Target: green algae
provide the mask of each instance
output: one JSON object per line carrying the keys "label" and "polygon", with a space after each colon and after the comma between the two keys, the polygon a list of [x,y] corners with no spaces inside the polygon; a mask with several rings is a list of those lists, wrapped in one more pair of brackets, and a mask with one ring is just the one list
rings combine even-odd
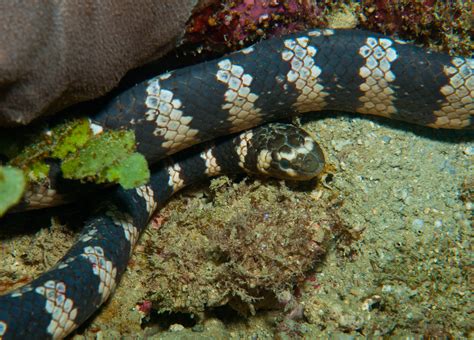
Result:
{"label": "green algae", "polygon": [[86,145],[86,144],[90,139],[92,135],[90,128],[90,125],[87,119],[80,119],[69,122],[69,124],[59,125],[52,134],[57,139],[53,142],[54,146],[51,150],[51,156],[55,158],[63,159],[70,154],[76,152]]}
{"label": "green algae", "polygon": [[[93,134],[88,120],[84,118],[68,121],[49,129],[38,130],[28,138],[32,141],[27,145],[10,160],[9,164],[23,170],[29,182],[40,182],[47,179],[50,169],[47,160],[51,158],[60,160],[64,178],[86,181],[91,181],[95,183],[117,183],[128,189],[145,183],[149,178],[149,172],[147,162],[141,154],[135,152],[135,137],[133,131],[106,131],[97,135]],[[17,150],[19,147],[11,146],[5,150]]]}
{"label": "green algae", "polygon": [[98,136],[92,139],[80,150],[64,158],[61,167],[64,177],[70,179],[88,180],[97,183],[118,183],[127,189],[138,186],[147,182],[150,175],[146,160],[143,155],[135,152],[135,137],[133,132],[129,131],[109,131]]}
{"label": "green algae", "polygon": [[30,133],[29,138],[30,142],[8,163],[22,169],[25,173],[29,181],[40,181],[48,176],[49,167],[45,160],[48,158],[57,158],[62,159],[70,153],[76,152],[86,144],[87,140],[91,138],[92,134],[87,119],[80,119],[60,124],[51,129],[38,129]]}
{"label": "green algae", "polygon": [[4,167],[0,166],[0,217],[12,206],[19,202],[22,196],[22,194],[26,185],[26,182],[22,171],[16,168],[10,167]]}

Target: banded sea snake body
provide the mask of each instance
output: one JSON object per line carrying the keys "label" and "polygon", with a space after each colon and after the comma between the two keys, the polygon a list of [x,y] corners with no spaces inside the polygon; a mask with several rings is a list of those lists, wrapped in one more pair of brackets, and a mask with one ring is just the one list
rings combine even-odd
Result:
{"label": "banded sea snake body", "polygon": [[[469,129],[474,128],[474,62],[472,58],[455,57],[433,52],[378,34],[355,30],[314,29],[262,42],[216,60],[166,73],[139,84],[114,98],[104,110],[91,118],[91,127],[97,131],[113,128],[130,128],[135,131],[139,150],[152,163],[194,144],[253,127],[262,123],[287,117],[291,112],[296,114],[327,109],[349,111],[381,116],[436,128]],[[150,214],[156,207],[155,191],[150,185],[138,189],[132,194],[124,192],[117,194],[122,210],[113,209],[90,222],[77,243],[55,267],[28,285],[0,297],[0,338],[8,339],[20,336],[63,337],[86,319],[107,299],[125,268],[130,252]],[[167,181],[171,193],[184,185],[181,169],[172,167],[167,170]],[[55,195],[53,191],[30,196],[27,204],[48,205],[48,194]]]}

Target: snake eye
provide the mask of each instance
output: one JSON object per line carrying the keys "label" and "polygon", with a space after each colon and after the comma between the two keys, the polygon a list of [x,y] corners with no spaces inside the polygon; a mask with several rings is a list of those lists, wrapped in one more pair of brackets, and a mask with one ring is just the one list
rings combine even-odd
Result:
{"label": "snake eye", "polygon": [[288,169],[290,167],[290,163],[287,159],[283,159],[280,161],[280,165],[282,169]]}

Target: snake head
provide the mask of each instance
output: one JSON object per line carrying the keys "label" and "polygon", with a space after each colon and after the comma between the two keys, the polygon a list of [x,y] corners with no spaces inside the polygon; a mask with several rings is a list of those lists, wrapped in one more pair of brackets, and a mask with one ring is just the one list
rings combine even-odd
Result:
{"label": "snake head", "polygon": [[260,127],[258,133],[255,133],[253,145],[256,151],[256,172],[280,179],[302,181],[312,179],[321,173],[325,165],[325,160],[324,155],[320,147],[308,133],[300,128],[287,124],[275,123]]}

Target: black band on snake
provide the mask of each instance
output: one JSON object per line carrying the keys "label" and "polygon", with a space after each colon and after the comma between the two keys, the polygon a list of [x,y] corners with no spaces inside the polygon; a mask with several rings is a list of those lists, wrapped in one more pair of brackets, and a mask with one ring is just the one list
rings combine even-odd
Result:
{"label": "black band on snake", "polygon": [[[455,57],[433,52],[378,34],[355,30],[316,29],[262,42],[216,60],[170,72],[139,84],[113,99],[104,110],[91,118],[91,128],[96,132],[111,128],[126,128],[135,130],[139,150],[153,164],[174,153],[195,144],[296,114],[329,109],[383,116],[435,128],[472,129],[474,125],[474,62],[472,58]],[[110,295],[124,270],[132,248],[152,212],[169,196],[192,180],[226,171],[251,166],[250,172],[268,172],[272,152],[253,153],[246,145],[254,133],[249,131],[242,135],[237,146],[231,141],[228,148],[241,152],[231,156],[230,150],[223,159],[209,151],[181,156],[172,164],[164,164],[153,174],[150,184],[131,191],[116,190],[107,209],[88,222],[78,241],[56,266],[28,285],[0,297],[0,338],[5,339],[30,336],[42,337],[63,337],[88,318]],[[319,171],[320,162],[311,163],[309,159],[322,160],[320,150],[304,138],[303,144],[296,148],[283,151],[285,161],[280,163],[283,178],[292,178],[291,171],[284,171],[289,160],[298,158],[297,154],[303,153],[308,159],[301,163],[306,170]],[[28,204],[41,206],[45,193],[39,193],[29,198]],[[153,183],[168,183],[166,189]]]}

